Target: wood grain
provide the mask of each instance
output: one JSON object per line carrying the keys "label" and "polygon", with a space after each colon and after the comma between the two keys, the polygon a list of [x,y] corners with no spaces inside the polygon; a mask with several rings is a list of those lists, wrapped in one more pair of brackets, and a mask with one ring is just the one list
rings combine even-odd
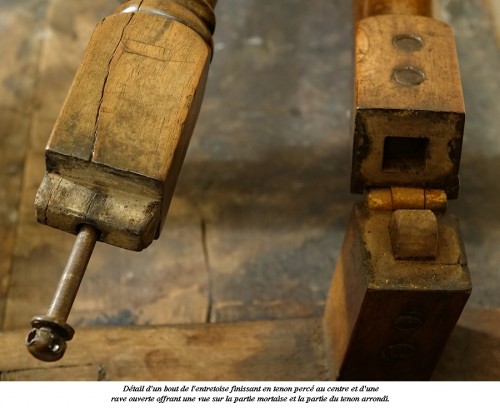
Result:
{"label": "wood grain", "polygon": [[36,197],[35,205],[38,221],[74,234],[81,223],[91,224],[100,231],[100,240],[109,244],[137,251],[144,249],[159,235],[167,213],[179,173],[200,108],[212,52],[211,45],[190,26],[191,21],[198,23],[198,16],[189,9],[189,3],[181,6],[175,2],[144,1],[129,2],[99,24],[94,32],[48,143],[46,154],[47,171]]}
{"label": "wood grain", "polygon": [[[323,354],[321,329],[318,320],[314,319],[278,321],[139,328],[119,328],[85,329],[78,332],[63,360],[54,365],[39,362],[28,354],[23,344],[23,336],[21,332],[0,333],[0,342],[3,346],[0,351],[0,371],[5,379],[59,379],[64,378],[68,380],[89,379],[95,380],[98,376],[107,380],[175,381],[182,380],[198,381],[251,380],[255,381],[290,380],[326,380],[327,374]],[[82,373],[77,372],[77,368],[83,368]]]}
{"label": "wood grain", "polygon": [[446,190],[449,199],[456,198],[458,191],[458,178],[465,114],[460,74],[453,35],[450,26],[427,17],[413,16],[382,15],[366,18],[358,22],[355,37],[354,142],[351,192],[362,193],[365,187],[388,186],[401,186]]}
{"label": "wood grain", "polygon": [[357,203],[354,209],[339,260],[331,285],[325,312],[325,330],[332,377],[346,380],[424,380],[430,378],[441,352],[463,309],[471,291],[471,283],[456,219],[447,213],[436,215],[439,234],[439,251],[435,260],[423,261],[405,260],[400,262],[394,258],[389,236],[389,227],[392,211],[368,211],[362,203]]}
{"label": "wood grain", "polygon": [[[51,35],[43,36],[44,44],[40,57],[40,66],[36,93],[38,102],[34,111],[31,134],[23,140],[27,152],[25,165],[22,170],[23,184],[16,238],[9,252],[13,256],[12,280],[5,281],[8,298],[0,298],[6,302],[4,329],[24,328],[32,316],[46,311],[74,240],[65,233],[37,223],[33,213],[33,202],[44,173],[44,150],[47,140],[84,53],[96,21],[111,13],[116,3],[93,0],[85,3],[56,0],[51,2],[45,23]],[[198,323],[206,321],[209,307],[208,278],[203,249],[201,218],[198,208],[186,197],[177,197],[172,203],[167,230],[154,246],[139,254],[98,244],[70,317],[70,323],[78,327],[91,325],[128,324],[134,325],[180,323]],[[20,117],[24,127],[28,122]],[[2,256],[2,262],[10,258]]]}
{"label": "wood grain", "polygon": [[[54,364],[41,363],[30,356],[23,345],[24,331],[0,332],[0,380],[37,380],[52,381],[73,380],[202,381],[209,380],[246,381],[320,381],[328,379],[320,318],[238,323],[133,328],[127,327],[89,328],[78,332],[70,347],[64,360]],[[433,380],[463,381],[467,380],[500,381],[500,357],[497,351],[500,346],[499,310],[466,310],[452,333],[433,376]]]}
{"label": "wood grain", "polygon": [[34,99],[38,76],[37,71],[42,40],[39,34],[43,32],[44,22],[47,6],[45,2],[35,4],[30,1],[20,1],[13,4],[0,4],[0,10],[2,33],[8,32],[8,35],[0,35],[0,50],[2,50],[2,62],[0,68],[0,92],[1,96],[0,109],[0,161],[2,168],[0,172],[0,328],[2,327],[5,314],[6,301],[9,290],[12,270],[12,257],[15,244],[16,228],[19,218],[19,205],[22,192],[23,172],[26,153],[32,131],[32,123],[31,116],[36,104]]}
{"label": "wood grain", "polygon": [[361,20],[363,18],[378,15],[389,14],[418,15],[432,17],[432,0],[357,0],[353,2],[353,12],[355,21]]}
{"label": "wood grain", "polygon": [[[211,302],[219,320],[236,320],[321,315],[332,270],[340,249],[353,197],[347,193],[350,141],[346,108],[351,102],[351,37],[350,2],[313,0],[302,2],[257,0],[253,2],[220,1],[217,9],[219,24],[215,39],[217,46],[201,116],[185,162],[163,234],[150,257],[149,251],[138,254],[99,245],[77,300],[72,321],[81,325],[132,325],[204,322]],[[450,204],[459,215],[475,286],[468,305],[481,309],[499,307],[498,250],[499,168],[497,134],[500,115],[497,47],[486,2],[435,1],[446,21],[454,27],[458,47],[468,115],[461,175],[461,198]],[[39,83],[41,87],[34,101],[38,108],[31,143],[19,217],[20,228],[13,238],[15,247],[14,272],[16,283],[9,295],[14,299],[7,311],[10,329],[20,328],[20,340],[32,314],[45,312],[72,243],[67,234],[35,223],[32,201],[44,171],[43,150],[96,22],[110,13],[117,1],[49,1],[52,16],[47,29],[32,37],[33,21],[17,24],[25,29],[27,42],[45,40]],[[472,363],[480,376],[488,366],[493,373],[498,341],[480,326],[486,322],[477,318],[475,327],[459,325],[462,337],[470,340],[469,352],[450,355],[456,363],[455,370],[440,378],[468,379],[475,375],[467,369]],[[0,67],[3,71],[27,73],[22,80],[34,80],[21,66],[35,56],[34,52],[15,54],[22,57]],[[38,0],[21,1],[1,0],[3,24],[16,6],[46,3]],[[203,257],[203,241],[211,263],[211,297],[207,285],[209,275]],[[15,37],[10,30],[1,52],[9,52]],[[491,327],[498,321],[492,310]],[[18,119],[25,126],[28,117]],[[14,117],[6,112],[4,121]],[[13,16],[26,18],[25,12]],[[23,102],[17,109],[27,110]]]}

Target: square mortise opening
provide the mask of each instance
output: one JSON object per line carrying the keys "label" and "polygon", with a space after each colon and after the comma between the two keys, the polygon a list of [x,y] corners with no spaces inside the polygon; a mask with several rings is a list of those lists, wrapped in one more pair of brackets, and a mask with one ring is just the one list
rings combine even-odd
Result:
{"label": "square mortise opening", "polygon": [[396,171],[406,172],[414,170],[424,170],[428,151],[429,139],[425,137],[417,137],[419,138],[408,137],[386,136],[384,140],[384,145],[382,170],[388,172],[398,172]]}

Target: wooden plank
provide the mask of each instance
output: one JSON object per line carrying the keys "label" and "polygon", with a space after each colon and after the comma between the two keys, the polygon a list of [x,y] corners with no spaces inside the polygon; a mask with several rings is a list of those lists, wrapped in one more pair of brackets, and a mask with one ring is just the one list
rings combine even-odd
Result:
{"label": "wooden plank", "polygon": [[[47,147],[46,156],[47,173],[36,196],[35,205],[38,221],[67,232],[76,233],[80,224],[89,223],[100,231],[99,240],[123,248],[139,251],[147,247],[160,234],[201,104],[212,51],[205,38],[192,28],[198,19],[194,13],[196,2],[183,8],[173,2],[138,1],[135,13],[116,11],[97,25],[56,123]],[[183,18],[187,23],[176,21]]]}
{"label": "wooden plank", "polygon": [[[460,195],[458,201],[449,203],[454,212],[459,218],[474,286],[468,305],[475,308],[500,308],[500,281],[497,267],[500,263],[500,255],[497,244],[500,231],[499,224],[491,221],[497,219],[500,206],[500,186],[497,181],[497,176],[500,172],[500,163],[498,159],[500,152],[496,129],[500,122],[500,106],[497,101],[500,90],[500,83],[498,75],[500,71],[500,61],[499,46],[496,41],[492,19],[487,0],[474,2],[461,1],[453,2],[441,1],[440,14],[454,29],[460,61],[460,68],[467,114],[463,149],[460,168]],[[471,31],[466,30],[472,20],[478,22]]]}
{"label": "wooden plank", "polygon": [[37,77],[36,73],[43,32],[43,22],[47,5],[45,1],[35,3],[28,0],[22,0],[13,4],[9,2],[0,2],[0,33],[8,33],[8,35],[0,35],[0,50],[2,50],[2,62],[0,68],[0,92],[1,96],[0,109],[0,161],[2,168],[0,172],[0,328],[2,327],[5,311],[5,303],[9,288],[12,265],[12,257],[15,239],[15,230],[19,217],[19,202],[21,193],[26,146],[29,140],[31,122],[30,115],[33,109],[33,98]]}
{"label": "wooden plank", "polygon": [[[350,59],[350,3],[313,0],[300,3],[258,0],[260,12],[256,12],[255,5],[245,2],[219,1],[216,12],[219,23],[214,38],[219,47],[212,63],[206,96],[195,134],[179,180],[177,193],[197,202],[204,216],[212,293],[211,321],[229,321],[317,316],[321,315],[329,281],[340,246],[351,202],[347,189],[349,152],[347,137],[349,125],[345,111],[350,99],[349,69]],[[276,16],[280,16],[280,30],[276,29]]]}
{"label": "wooden plank", "polygon": [[[70,343],[65,357],[57,363],[43,363],[30,356],[24,345],[25,331],[13,331],[0,333],[0,370],[2,380],[95,380],[99,379],[114,380],[161,381],[190,380],[263,380],[284,380],[319,381],[328,379],[324,353],[321,318],[253,322],[133,328],[127,327],[89,328],[80,330]],[[500,325],[500,310],[465,310],[449,340],[432,379],[437,380],[487,380],[500,381]]]}
{"label": "wooden plank", "polygon": [[[32,375],[37,379],[44,379],[43,371],[48,368],[47,379],[60,377],[64,372],[72,380],[88,379],[89,374],[95,377],[96,367],[100,367],[101,377],[107,380],[171,380],[190,380],[194,381],[215,380],[219,381],[230,380],[325,380],[327,375],[324,362],[320,321],[315,319],[277,321],[138,328],[90,328],[80,330],[70,344],[64,358],[55,364],[42,363],[29,355],[23,343],[24,333],[19,331],[0,333],[0,371],[8,379],[18,375],[25,379]],[[77,367],[88,367],[82,374],[78,373]]]}
{"label": "wooden plank", "polygon": [[440,358],[439,362],[431,380],[464,381],[500,381],[500,309],[483,310],[479,309],[465,309],[449,341]]}
{"label": "wooden plank", "polygon": [[363,203],[357,203],[354,208],[339,262],[333,277],[325,311],[325,331],[333,378],[344,380],[425,380],[430,378],[443,348],[460,315],[469,296],[472,286],[462,246],[456,218],[446,213],[436,215],[439,240],[439,250],[435,259],[422,260],[408,259],[401,261],[394,258],[389,235],[389,226],[393,213],[389,211],[369,211]]}
{"label": "wooden plank", "polygon": [[15,229],[19,216],[18,208],[21,190],[22,172],[24,163],[25,147],[24,143],[29,139],[29,118],[27,114],[17,112],[4,108],[0,108],[0,121],[2,125],[0,129],[0,161],[6,171],[0,172],[0,223],[0,327],[2,326],[5,309],[5,303],[9,288],[12,266],[12,258],[15,235]]}

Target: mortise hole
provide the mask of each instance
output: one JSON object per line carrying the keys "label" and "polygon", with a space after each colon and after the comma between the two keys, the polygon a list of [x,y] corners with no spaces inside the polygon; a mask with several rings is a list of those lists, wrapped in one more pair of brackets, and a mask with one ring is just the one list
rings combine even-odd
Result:
{"label": "mortise hole", "polygon": [[412,138],[414,137],[401,137],[387,136],[384,140],[384,145],[382,169],[385,172],[399,172],[422,171],[425,167],[428,151],[429,139],[424,137]]}

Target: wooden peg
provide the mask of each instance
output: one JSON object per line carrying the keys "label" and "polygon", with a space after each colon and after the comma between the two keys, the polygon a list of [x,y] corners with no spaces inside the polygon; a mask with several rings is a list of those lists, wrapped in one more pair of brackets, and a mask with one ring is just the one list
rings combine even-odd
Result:
{"label": "wooden peg", "polygon": [[431,210],[397,210],[392,213],[392,217],[389,225],[389,229],[392,251],[395,259],[403,260],[420,259],[436,259],[438,252],[438,228],[436,216]]}

